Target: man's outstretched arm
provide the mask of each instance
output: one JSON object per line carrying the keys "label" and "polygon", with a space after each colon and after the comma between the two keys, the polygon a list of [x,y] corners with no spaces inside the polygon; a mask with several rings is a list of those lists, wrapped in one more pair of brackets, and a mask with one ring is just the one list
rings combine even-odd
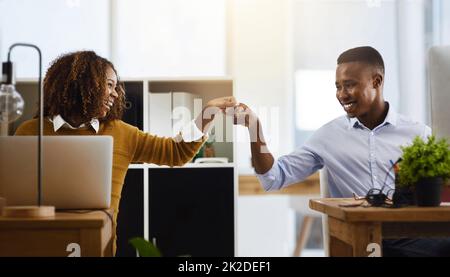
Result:
{"label": "man's outstretched arm", "polygon": [[252,164],[255,169],[255,172],[259,174],[263,174],[267,172],[272,168],[274,161],[273,155],[270,152],[267,147],[263,134],[262,126],[257,116],[249,107],[244,104],[240,103],[235,110],[235,124],[240,125],[246,126],[248,129],[250,137],[251,150],[252,156]]}
{"label": "man's outstretched arm", "polygon": [[234,110],[235,114],[235,124],[246,126],[249,131],[251,142],[252,163],[258,178],[266,191],[273,190],[278,190],[287,185],[303,180],[323,166],[323,161],[315,152],[313,148],[307,147],[302,147],[287,155],[282,156],[276,161],[268,149],[263,134],[261,125],[255,113],[244,104],[240,103]]}

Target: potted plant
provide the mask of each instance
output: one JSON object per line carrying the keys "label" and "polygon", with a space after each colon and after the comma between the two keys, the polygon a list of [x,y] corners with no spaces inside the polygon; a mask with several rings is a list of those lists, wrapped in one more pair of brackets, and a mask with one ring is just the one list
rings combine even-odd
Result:
{"label": "potted plant", "polygon": [[130,238],[129,243],[135,248],[139,255],[139,257],[160,257],[162,256],[158,248],[148,241],[141,237],[135,237],[131,239]]}
{"label": "potted plant", "polygon": [[428,137],[427,143],[417,136],[413,141],[412,145],[401,147],[403,153],[400,164],[398,174],[398,180],[396,183],[399,188],[413,187],[415,192],[417,206],[439,206],[441,202],[441,193],[442,187],[450,176],[450,153],[449,146],[446,140],[442,139],[437,141],[434,135]]}
{"label": "potted plant", "polygon": [[[155,245],[141,237],[135,237],[131,239],[130,238],[129,242],[136,250],[138,253],[139,257],[162,257],[162,253],[160,251]],[[190,257],[190,255],[181,255],[177,257]]]}

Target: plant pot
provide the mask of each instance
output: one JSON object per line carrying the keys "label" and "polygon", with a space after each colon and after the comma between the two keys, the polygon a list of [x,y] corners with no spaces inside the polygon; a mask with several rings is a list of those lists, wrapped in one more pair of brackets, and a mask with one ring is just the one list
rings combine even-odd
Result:
{"label": "plant pot", "polygon": [[435,177],[431,178],[422,178],[417,182],[416,187],[416,200],[418,206],[422,206],[431,207],[440,206],[441,202],[441,192],[443,184],[443,179],[440,177]]}
{"label": "plant pot", "polygon": [[411,206],[416,205],[416,196],[413,187],[399,187],[395,189],[393,196],[393,203],[394,207],[396,207]]}

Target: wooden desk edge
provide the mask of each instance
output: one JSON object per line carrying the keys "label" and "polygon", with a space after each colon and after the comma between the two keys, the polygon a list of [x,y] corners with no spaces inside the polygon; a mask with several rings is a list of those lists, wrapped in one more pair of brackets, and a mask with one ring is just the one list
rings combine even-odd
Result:
{"label": "wooden desk edge", "polygon": [[[450,221],[450,207],[446,206],[436,207],[407,207],[395,209],[376,207],[371,208],[357,207],[340,207],[337,205],[331,205],[330,202],[348,201],[352,199],[349,198],[322,198],[318,199],[311,199],[308,206],[313,210],[321,212],[330,216],[344,221],[355,222],[426,222],[445,222]],[[429,211],[433,211],[432,215]]]}
{"label": "wooden desk edge", "polygon": [[[98,228],[103,227],[110,222],[112,226],[112,214],[110,210],[96,210],[88,211],[90,210],[77,211],[65,210],[63,211],[56,211],[55,217],[43,218],[9,218],[0,216],[0,229],[23,228],[32,228],[43,229],[54,228],[69,229],[81,226],[85,228]],[[106,214],[106,213],[110,214],[111,218]]]}
{"label": "wooden desk edge", "polygon": [[310,209],[320,212],[332,217],[338,218],[342,220],[346,220],[346,215],[342,208],[329,206],[322,200],[331,199],[329,198],[319,198],[317,199],[310,199],[309,204]]}
{"label": "wooden desk edge", "polygon": [[[68,236],[73,236],[75,230],[79,235],[81,251],[82,256],[96,256],[109,257],[113,256],[113,241],[114,227],[111,219],[104,211],[92,210],[94,211],[81,213],[71,211],[57,212],[56,216],[52,218],[41,219],[31,218],[10,218],[0,217],[0,232],[6,234],[9,232],[16,234],[17,230],[24,232],[32,232],[40,230],[40,236],[45,232],[54,233],[61,237],[61,231],[67,231]],[[27,253],[26,251],[25,256],[33,256],[37,253]],[[47,256],[45,253],[50,253],[44,251],[42,255]],[[50,240],[48,245],[52,245],[52,240]],[[30,233],[30,237],[34,233]],[[105,210],[107,212],[111,211]]]}

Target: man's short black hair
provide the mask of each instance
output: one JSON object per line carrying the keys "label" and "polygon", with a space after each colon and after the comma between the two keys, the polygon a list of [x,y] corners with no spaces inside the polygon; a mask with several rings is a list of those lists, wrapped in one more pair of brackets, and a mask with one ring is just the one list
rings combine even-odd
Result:
{"label": "man's short black hair", "polygon": [[385,70],[384,63],[383,59],[381,55],[377,50],[372,47],[368,46],[364,46],[362,47],[358,47],[347,50],[340,55],[337,60],[338,65],[343,63],[356,62],[361,62],[379,68],[384,75]]}

